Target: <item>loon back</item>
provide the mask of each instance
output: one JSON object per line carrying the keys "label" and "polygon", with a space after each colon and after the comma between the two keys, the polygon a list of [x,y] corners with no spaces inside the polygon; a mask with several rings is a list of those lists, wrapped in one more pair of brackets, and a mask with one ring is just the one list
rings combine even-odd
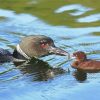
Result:
{"label": "loon back", "polygon": [[0,48],[0,63],[7,62],[8,62],[12,61],[12,57],[13,58],[11,53],[7,50]]}

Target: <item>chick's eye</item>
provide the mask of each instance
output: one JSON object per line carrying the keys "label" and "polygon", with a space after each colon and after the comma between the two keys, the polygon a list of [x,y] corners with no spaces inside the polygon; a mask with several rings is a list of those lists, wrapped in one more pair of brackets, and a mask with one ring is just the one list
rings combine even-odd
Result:
{"label": "chick's eye", "polygon": [[77,54],[74,54],[75,57],[77,57]]}
{"label": "chick's eye", "polygon": [[78,57],[77,53],[75,56]]}

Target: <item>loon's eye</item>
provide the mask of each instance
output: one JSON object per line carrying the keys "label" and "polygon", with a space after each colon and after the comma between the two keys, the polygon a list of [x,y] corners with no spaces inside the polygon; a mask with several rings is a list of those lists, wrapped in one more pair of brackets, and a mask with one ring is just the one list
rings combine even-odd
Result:
{"label": "loon's eye", "polygon": [[41,41],[40,44],[40,45],[43,49],[48,43],[45,41]]}
{"label": "loon's eye", "polygon": [[41,47],[45,47],[45,45],[47,44],[43,43],[42,42]]}

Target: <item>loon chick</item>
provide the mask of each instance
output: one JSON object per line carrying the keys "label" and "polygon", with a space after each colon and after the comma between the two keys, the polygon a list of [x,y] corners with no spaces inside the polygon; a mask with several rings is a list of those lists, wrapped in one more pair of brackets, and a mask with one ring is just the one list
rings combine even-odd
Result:
{"label": "loon chick", "polygon": [[73,55],[76,59],[75,60],[72,64],[71,66],[74,68],[79,69],[77,70],[81,70],[87,72],[99,72],[100,70],[100,61],[93,60],[91,59],[87,59],[87,57],[85,53],[81,51],[76,51],[78,52],[73,53]]}

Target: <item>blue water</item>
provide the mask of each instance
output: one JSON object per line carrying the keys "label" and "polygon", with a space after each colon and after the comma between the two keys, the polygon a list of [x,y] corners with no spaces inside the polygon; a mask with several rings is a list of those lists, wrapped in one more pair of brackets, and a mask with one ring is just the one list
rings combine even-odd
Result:
{"label": "blue water", "polygon": [[[81,50],[87,53],[88,57],[89,58],[93,59],[100,60],[100,15],[99,11],[94,8],[95,7],[85,5],[77,1],[77,3],[66,4],[55,8],[56,4],[54,3],[55,4],[51,7],[54,7],[52,14],[49,12],[49,8],[42,8],[36,9],[35,13],[33,7],[29,9],[28,12],[24,12],[23,9],[20,13],[16,11],[18,10],[0,7],[0,47],[6,49],[8,49],[12,53],[15,47],[20,41],[22,37],[29,35],[45,35],[50,37],[54,40],[56,45],[61,48],[69,52],[70,54],[78,50]],[[67,72],[55,74],[52,75],[54,76],[46,77],[44,78],[45,74],[46,75],[50,76],[48,74],[44,72],[44,76],[42,77],[40,73],[38,73],[38,70],[34,70],[34,63],[31,67],[33,68],[21,68],[17,67],[12,63],[14,62],[9,63],[5,63],[0,65],[0,100],[74,100],[89,100],[87,99],[96,100],[100,100],[100,88],[99,90],[100,84],[100,73],[95,73],[87,74],[87,79],[83,80],[82,82],[76,79],[73,75],[73,74],[75,70],[69,65],[73,62],[66,57],[62,57],[54,55],[53,55],[45,57],[39,59],[46,63],[53,68],[55,68],[55,67],[64,69]],[[37,5],[38,8],[38,4],[40,1],[36,0],[38,1],[29,2],[27,1],[26,5]],[[45,0],[41,0],[41,2],[41,3],[46,2]],[[42,14],[43,13],[41,9],[45,12],[42,17],[41,18]],[[46,65],[40,64],[39,67],[44,66]],[[3,3],[4,7],[8,6]],[[58,19],[54,17],[58,15]],[[47,14],[47,19],[44,18]],[[29,12],[33,10],[34,13]],[[68,71],[68,67],[70,71],[69,73]],[[91,4],[94,1],[92,0]],[[37,12],[39,13],[37,15],[36,12]],[[49,2],[47,5],[49,6]],[[60,2],[59,0],[58,3]],[[46,9],[47,13],[45,10]],[[90,13],[93,12],[92,14]]]}

